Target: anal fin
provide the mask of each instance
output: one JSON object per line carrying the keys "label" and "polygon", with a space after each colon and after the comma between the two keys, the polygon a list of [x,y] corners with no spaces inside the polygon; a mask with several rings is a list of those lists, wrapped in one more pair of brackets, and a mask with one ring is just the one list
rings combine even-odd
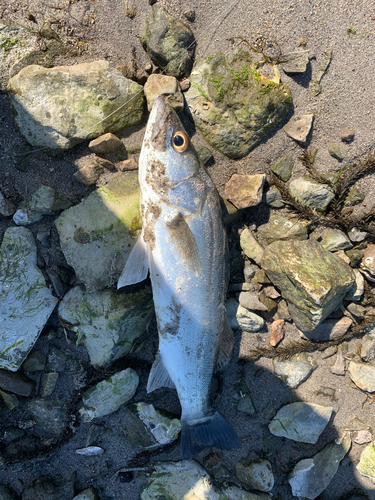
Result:
{"label": "anal fin", "polygon": [[149,375],[147,387],[147,394],[161,387],[165,387],[174,389],[175,386],[168,373],[163,363],[160,353],[158,352],[157,354]]}
{"label": "anal fin", "polygon": [[129,256],[126,262],[125,267],[118,281],[117,288],[119,288],[141,282],[142,281],[147,278],[148,270],[149,266],[148,261],[147,247],[143,239],[143,235],[141,234],[138,239],[131,251]]}

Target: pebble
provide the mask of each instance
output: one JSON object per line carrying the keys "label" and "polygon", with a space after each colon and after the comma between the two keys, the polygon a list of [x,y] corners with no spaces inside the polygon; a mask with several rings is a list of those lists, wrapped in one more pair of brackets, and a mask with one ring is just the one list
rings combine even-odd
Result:
{"label": "pebble", "polygon": [[245,282],[250,283],[256,272],[252,265],[251,266],[250,262],[246,261],[245,263],[244,270],[244,276]]}
{"label": "pebble", "polygon": [[306,145],[307,138],[309,134],[313,124],[314,118],[314,114],[308,114],[296,117],[292,117],[290,121],[282,128],[286,134],[297,142],[303,145]]}
{"label": "pebble", "polygon": [[101,447],[95,446],[91,446],[83,448],[77,449],[76,450],[76,454],[86,456],[95,456],[100,455],[104,453],[104,451]]}
{"label": "pebble", "polygon": [[40,394],[42,397],[46,397],[51,395],[52,394],[54,390],[59,376],[58,372],[50,372],[42,374],[41,378],[40,387]]}
{"label": "pebble", "polygon": [[20,372],[13,372],[6,370],[0,369],[0,388],[6,391],[20,396],[29,397],[33,394],[35,387],[35,382]]}
{"label": "pebble", "polygon": [[246,308],[250,310],[265,311],[267,310],[267,307],[261,302],[256,294],[252,292],[241,292],[239,295],[238,299],[241,306]]}
{"label": "pebble", "polygon": [[359,320],[365,319],[364,318],[366,314],[366,308],[352,302],[347,306],[347,310],[356,318]]}
{"label": "pebble", "polygon": [[279,342],[283,339],[285,334],[284,330],[284,326],[285,322],[282,318],[277,320],[273,321],[271,325],[271,332],[269,340],[270,345],[274,347],[276,347]]}
{"label": "pebble", "polygon": [[24,371],[32,373],[36,371],[43,370],[44,370],[46,362],[46,357],[42,351],[38,350],[31,352],[26,359],[23,364],[22,367]]}
{"label": "pebble", "polygon": [[334,374],[339,376],[343,376],[345,375],[346,365],[345,358],[344,358],[341,345],[339,345],[337,349],[337,352],[334,364],[330,366],[330,372]]}
{"label": "pebble", "polygon": [[247,257],[255,261],[259,266],[264,251],[263,247],[258,243],[251,230],[246,227],[242,232],[240,236],[240,244],[243,251]]}
{"label": "pebble", "polygon": [[264,288],[264,294],[268,297],[272,299],[276,299],[280,297],[281,296],[279,292],[273,287],[271,286],[267,286],[269,287]]}
{"label": "pebble", "polygon": [[90,142],[88,146],[90,150],[97,154],[108,154],[112,153],[122,145],[122,141],[116,136],[112,133],[107,133],[98,137]]}
{"label": "pebble", "polygon": [[284,202],[283,202],[281,193],[280,192],[276,186],[271,186],[271,187],[266,193],[265,199],[267,204],[273,208],[281,208],[284,206]]}
{"label": "pebble", "polygon": [[292,388],[296,388],[306,380],[313,372],[317,367],[317,363],[305,353],[294,356],[288,360],[279,360],[277,359],[273,360],[274,370],[275,374],[288,386]]}
{"label": "pebble", "polygon": [[283,156],[277,161],[273,163],[271,163],[270,167],[271,171],[277,175],[282,181],[286,182],[290,179],[293,169],[294,165],[294,161],[292,157],[290,156]]}
{"label": "pebble", "polygon": [[329,205],[334,198],[334,194],[331,188],[326,184],[319,184],[308,176],[305,176],[294,179],[289,186],[289,193],[296,201],[306,208],[323,214],[327,209]]}
{"label": "pebble", "polygon": [[274,485],[274,476],[272,470],[271,463],[267,460],[262,458],[253,461],[243,462],[237,462],[235,469],[236,475],[238,479],[249,486],[253,489],[264,492],[270,492]]}
{"label": "pebble", "polygon": [[195,10],[191,9],[189,10],[184,12],[184,17],[190,22],[194,22],[195,20],[196,15]]}
{"label": "pebble", "polygon": [[104,158],[98,157],[100,156],[95,156],[94,161],[96,163],[102,167],[108,170],[113,172],[117,170],[115,165],[110,161]]}
{"label": "pebble", "polygon": [[337,350],[337,346],[333,346],[335,345],[328,347],[328,348],[321,352],[321,358],[324,359],[328,358],[336,354]]}
{"label": "pebble", "polygon": [[95,184],[98,179],[103,172],[104,171],[103,166],[93,161],[89,160],[82,165],[72,176],[79,182],[88,186]]}
{"label": "pebble", "polygon": [[137,170],[138,168],[138,164],[137,160],[133,157],[126,160],[120,161],[118,164],[118,170],[122,172],[126,171],[130,171]]}
{"label": "pebble", "polygon": [[344,156],[342,152],[338,143],[337,143],[334,142],[329,145],[328,151],[331,156],[341,162],[344,158]]}
{"label": "pebble", "polygon": [[279,319],[290,320],[291,318],[289,311],[287,302],[285,300],[281,300],[278,304],[277,313],[276,312],[277,318],[275,319]]}
{"label": "pebble", "polygon": [[355,131],[351,129],[346,129],[341,132],[341,141],[348,143],[352,142],[354,140],[355,136]]}
{"label": "pebble", "polygon": [[99,497],[98,492],[94,487],[90,486],[90,487],[82,491],[76,495],[73,499],[74,500],[99,500]]}
{"label": "pebble", "polygon": [[9,393],[5,391],[0,390],[0,395],[6,407],[11,411],[18,406],[20,402],[18,397],[15,394]]}
{"label": "pebble", "polygon": [[353,246],[345,234],[341,231],[337,229],[328,228],[324,233],[321,242],[322,245],[327,251],[334,252],[341,250],[348,250]]}
{"label": "pebble", "polygon": [[[345,316],[338,319],[329,319],[324,321],[315,327],[308,335],[308,339],[317,342],[323,342],[338,339],[342,337],[348,330],[353,322],[351,318]],[[306,336],[300,331],[301,338],[306,338]]]}
{"label": "pebble", "polygon": [[353,206],[357,205],[363,202],[365,198],[365,194],[359,190],[357,186],[353,185],[349,190],[344,203],[345,206],[343,210],[343,212],[345,208],[349,208]]}
{"label": "pebble", "polygon": [[47,398],[39,397],[32,398],[28,403],[27,408],[30,416],[35,423],[38,433],[42,433],[45,437],[54,438],[59,438],[65,433],[68,422],[68,414],[69,410],[68,406],[68,402],[60,397],[51,396]]}
{"label": "pebble", "polygon": [[306,68],[309,61],[309,50],[301,50],[299,51],[294,51],[280,56],[280,60],[284,61],[280,65],[285,73],[290,74],[302,73],[306,71]]}
{"label": "pebble", "polygon": [[59,372],[63,372],[65,369],[66,365],[67,355],[54,346],[51,346],[49,350],[47,361],[47,366],[48,370]]}
{"label": "pebble", "polygon": [[225,186],[225,196],[233,205],[239,209],[241,209],[255,206],[262,202],[263,188],[266,178],[266,174],[242,175],[234,174]]}
{"label": "pebble", "polygon": [[256,332],[263,328],[264,324],[264,320],[259,316],[251,312],[239,304],[235,298],[229,298],[226,303],[227,314],[230,325],[233,329],[237,329],[248,332]]}
{"label": "pebble", "polygon": [[186,78],[180,82],[180,87],[182,92],[186,92],[190,87],[190,80],[187,78]]}
{"label": "pebble", "polygon": [[362,430],[355,432],[353,439],[354,442],[360,445],[368,443],[372,441],[372,434],[369,430],[365,429],[367,430]]}
{"label": "pebble", "polygon": [[367,232],[359,230],[358,228],[353,227],[348,233],[349,238],[352,242],[357,243],[364,241],[367,238],[368,234]]}
{"label": "pebble", "polygon": [[6,217],[10,216],[14,214],[16,210],[16,207],[14,203],[3,196],[3,195],[0,191],[0,214]]}
{"label": "pebble", "polygon": [[375,366],[364,363],[350,361],[348,368],[351,380],[363,391],[372,393],[375,392]]}
{"label": "pebble", "polygon": [[235,404],[236,410],[246,414],[250,416],[254,415],[256,412],[251,396],[251,394],[247,384],[245,378],[240,378],[236,383],[234,387],[234,394]]}
{"label": "pebble", "polygon": [[173,76],[169,76],[155,73],[150,75],[144,87],[144,91],[147,101],[148,111],[150,111],[154,103],[159,96],[164,95],[167,103],[178,113],[182,111],[184,107],[184,99],[178,80]]}
{"label": "pebble", "polygon": [[207,147],[203,146],[195,146],[195,148],[198,154],[201,161],[202,161],[203,165],[205,165],[214,158],[213,154],[212,153]]}

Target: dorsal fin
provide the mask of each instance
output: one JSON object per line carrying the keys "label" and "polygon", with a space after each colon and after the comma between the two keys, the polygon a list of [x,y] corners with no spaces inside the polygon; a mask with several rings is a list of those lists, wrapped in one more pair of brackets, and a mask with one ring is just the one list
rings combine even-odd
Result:
{"label": "dorsal fin", "polygon": [[176,246],[183,265],[190,270],[197,274],[201,273],[201,265],[199,251],[198,247],[193,234],[189,226],[184,217],[181,213],[178,213],[171,221],[166,223],[166,224],[171,235],[175,241]]}

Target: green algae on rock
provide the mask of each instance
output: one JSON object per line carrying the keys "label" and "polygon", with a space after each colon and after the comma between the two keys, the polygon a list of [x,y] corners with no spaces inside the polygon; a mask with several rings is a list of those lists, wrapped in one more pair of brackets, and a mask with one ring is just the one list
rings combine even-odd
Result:
{"label": "green algae on rock", "polygon": [[364,449],[361,454],[359,463],[356,468],[362,475],[367,477],[371,479],[375,485],[375,441],[374,441]]}
{"label": "green algae on rock", "polygon": [[246,156],[253,148],[270,135],[275,128],[286,116],[292,105],[292,96],[289,88],[281,83],[278,70],[274,66],[275,78],[269,79],[260,73],[259,64],[253,62],[249,53],[238,48],[230,57],[219,54],[199,59],[195,63],[190,78],[191,88],[184,94],[193,119],[195,123],[208,143],[213,147],[230,158],[240,158]]}

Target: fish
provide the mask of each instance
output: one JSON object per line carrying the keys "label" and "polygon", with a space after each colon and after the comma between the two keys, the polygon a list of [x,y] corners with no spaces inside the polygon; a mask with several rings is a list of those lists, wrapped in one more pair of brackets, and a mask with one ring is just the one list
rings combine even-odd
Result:
{"label": "fish", "polygon": [[369,244],[366,248],[360,265],[360,269],[367,279],[372,282],[375,282],[375,244]]}
{"label": "fish", "polygon": [[228,279],[227,243],[218,194],[212,180],[202,165],[189,137],[178,116],[163,97],[159,96],[151,109],[139,159],[139,177],[141,200],[142,233],[132,249],[118,283],[118,288],[143,281],[150,272],[159,339],[159,350],[151,369],[147,386],[148,393],[162,387],[175,388],[177,392],[181,407],[181,453],[183,458],[189,458],[207,447],[215,447],[226,450],[238,449],[242,444],[234,430],[219,413],[212,410],[210,404],[210,391],[212,378],[216,368],[227,364],[233,345],[233,334],[226,315],[225,302]]}

